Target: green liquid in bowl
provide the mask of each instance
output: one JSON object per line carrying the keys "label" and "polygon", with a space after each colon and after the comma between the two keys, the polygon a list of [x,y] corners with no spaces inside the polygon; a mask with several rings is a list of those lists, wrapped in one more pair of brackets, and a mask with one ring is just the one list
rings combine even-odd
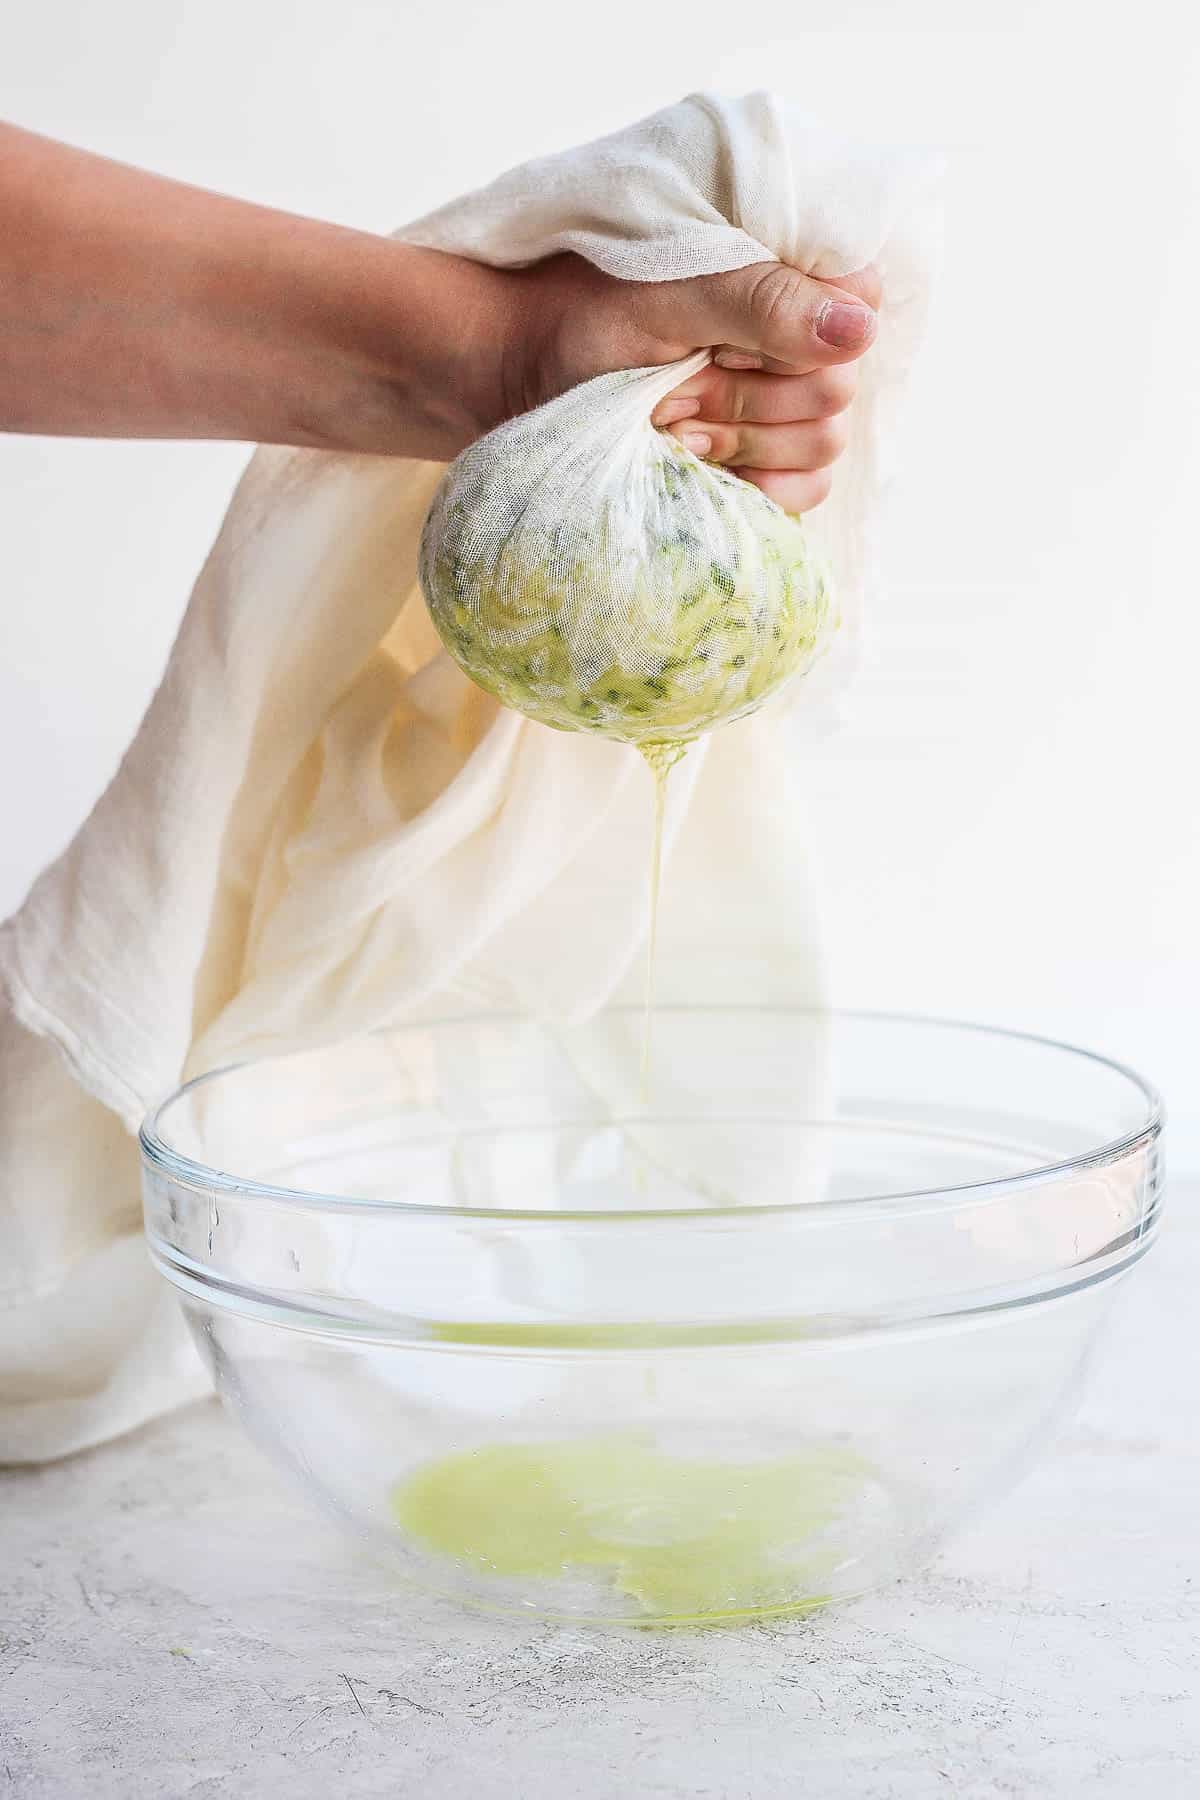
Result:
{"label": "green liquid in bowl", "polygon": [[485,1446],[429,1462],[393,1490],[391,1510],[408,1538],[481,1574],[559,1580],[570,1570],[598,1570],[616,1593],[636,1602],[648,1617],[713,1618],[788,1606],[820,1605],[826,1597],[821,1587],[845,1552],[829,1540],[872,1476],[869,1466],[853,1452],[831,1443],[772,1461],[741,1462],[697,1459],[664,1454],[630,1433],[582,1440]]}

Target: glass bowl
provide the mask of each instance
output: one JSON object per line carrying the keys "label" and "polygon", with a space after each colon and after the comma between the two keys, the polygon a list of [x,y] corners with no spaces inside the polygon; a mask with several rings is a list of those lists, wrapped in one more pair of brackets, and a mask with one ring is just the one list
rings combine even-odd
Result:
{"label": "glass bowl", "polygon": [[911,1018],[712,1006],[656,1011],[649,1102],[640,1093],[641,1013],[616,1009],[571,1029],[504,1016],[416,1024],[222,1070],[189,1083],[158,1108],[142,1130],[146,1230],[153,1259],[178,1292],[222,1398],[257,1442],[316,1500],[412,1581],[485,1607],[578,1621],[708,1621],[816,1606],[910,1571],[1024,1468],[1072,1399],[1116,1291],[1153,1239],[1161,1197],[1160,1102],[1130,1070],[1036,1037]]}

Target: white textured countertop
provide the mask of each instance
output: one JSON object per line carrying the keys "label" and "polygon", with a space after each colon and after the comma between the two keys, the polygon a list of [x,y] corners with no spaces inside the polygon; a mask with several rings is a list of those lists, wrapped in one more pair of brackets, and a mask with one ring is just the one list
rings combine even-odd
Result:
{"label": "white textured countertop", "polygon": [[1132,1280],[1081,1417],[1033,1476],[922,1577],[822,1616],[730,1630],[602,1633],[487,1621],[390,1589],[294,1500],[214,1404],[198,1406],[103,1450],[48,1468],[0,1476],[0,1798],[136,1800],[409,1796],[435,1800],[624,1800],[629,1796],[695,1796],[710,1800],[906,1800],[910,1797],[1194,1800],[1200,1792],[1200,1421],[1196,1401],[1200,1266],[1199,1191],[1175,1187],[1165,1237]]}

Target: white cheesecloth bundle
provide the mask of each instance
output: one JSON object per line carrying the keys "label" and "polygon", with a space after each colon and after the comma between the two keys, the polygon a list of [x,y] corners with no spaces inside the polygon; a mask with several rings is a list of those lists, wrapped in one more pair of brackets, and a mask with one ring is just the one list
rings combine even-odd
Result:
{"label": "white cheesecloth bundle", "polygon": [[648,422],[654,404],[710,358],[703,352],[678,365],[602,375],[489,433],[454,460],[436,494],[421,538],[420,580],[440,635],[460,666],[494,696],[551,727],[589,731],[675,754],[702,732],[745,715],[812,662],[834,625],[827,575],[804,527],[753,485],[704,462]]}
{"label": "white cheesecloth bundle", "polygon": [[[0,1461],[61,1455],[129,1428],[208,1387],[173,1296],[149,1266],[141,1240],[136,1128],[147,1106],[184,1076],[231,1060],[447,1010],[500,1005],[579,1022],[635,979],[647,921],[648,776],[636,751],[595,733],[549,731],[502,707],[467,679],[441,645],[417,586],[418,539],[443,467],[396,459],[265,449],[254,455],[195,588],[161,685],[115,778],[74,840],[0,933]],[[661,282],[778,258],[830,279],[876,261],[886,296],[831,497],[813,521],[834,571],[844,641],[853,635],[863,589],[865,528],[879,489],[889,412],[920,335],[931,241],[930,160],[840,141],[763,94],[733,101],[696,95],[604,140],[523,166],[399,233],[406,240],[511,267],[571,249],[621,279]],[[667,835],[668,895],[687,895],[665,920],[658,985],[663,1000],[818,1002],[823,996],[796,791],[797,740],[788,730],[835,674],[840,652],[762,713],[698,743],[675,774]],[[646,386],[682,380],[695,359]]]}

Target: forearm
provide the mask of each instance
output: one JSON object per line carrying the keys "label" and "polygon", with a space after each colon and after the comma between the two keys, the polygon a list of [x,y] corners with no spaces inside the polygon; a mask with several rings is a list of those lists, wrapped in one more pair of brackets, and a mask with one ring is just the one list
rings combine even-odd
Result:
{"label": "forearm", "polygon": [[0,429],[60,435],[237,439],[443,458],[452,455],[489,423],[497,360],[508,326],[505,278],[472,263],[190,188],[0,124]]}

